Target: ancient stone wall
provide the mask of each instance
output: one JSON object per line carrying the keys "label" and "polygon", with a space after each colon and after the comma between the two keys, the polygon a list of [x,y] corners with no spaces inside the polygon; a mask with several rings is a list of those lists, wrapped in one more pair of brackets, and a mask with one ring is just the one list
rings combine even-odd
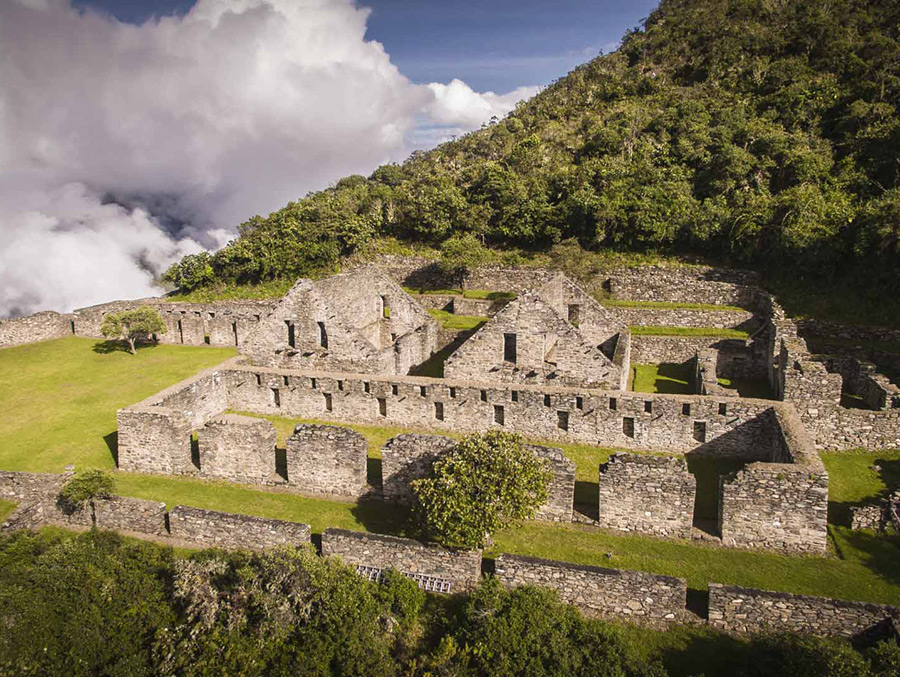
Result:
{"label": "ancient stone wall", "polygon": [[110,499],[95,501],[96,527],[104,529],[133,532],[152,535],[166,535],[166,503],[127,497],[115,496]]}
{"label": "ancient stone wall", "polygon": [[[662,449],[681,452],[690,451],[747,458],[765,437],[767,422],[758,415],[777,404],[766,400],[732,399],[725,403],[718,399],[691,395],[648,394],[546,386],[506,385],[413,377],[387,377],[317,372],[286,372],[263,368],[241,366],[234,362],[221,366],[228,385],[229,409],[302,418],[332,419],[336,421],[421,427],[462,432],[479,432],[490,429],[504,429],[527,437],[627,448]],[[281,388],[277,404],[271,397],[272,388]]]}
{"label": "ancient stone wall", "polygon": [[769,368],[765,347],[750,340],[726,339],[715,337],[665,336],[639,335],[632,335],[631,344],[631,363],[638,364],[683,363],[689,361],[699,352],[715,350],[716,377],[758,380],[767,380]]}
{"label": "ancient stone wall", "polygon": [[470,271],[463,282],[463,289],[470,290],[484,290],[519,293],[538,288],[550,280],[554,273],[546,269],[537,268],[489,266]]}
{"label": "ancient stone wall", "polygon": [[770,548],[804,552],[826,552],[827,546],[828,475],[816,453],[796,412],[787,408],[774,408],[765,415],[773,422],[767,429],[771,437],[771,462],[751,464],[738,471],[720,479],[719,526],[723,543],[733,547]]}
{"label": "ancient stone wall", "polygon": [[0,471],[0,498],[16,502],[20,502],[42,496],[54,496],[58,494],[64,484],[73,474],[69,473],[58,474],[54,473],[33,473],[13,471]]}
{"label": "ancient stone wall", "polygon": [[179,505],[172,509],[169,514],[169,524],[172,537],[211,547],[260,549],[282,545],[301,545],[310,543],[310,525],[300,523],[193,508]]}
{"label": "ancient stone wall", "polygon": [[829,637],[860,638],[879,639],[886,635],[891,620],[900,617],[900,608],[890,606],[752,589],[711,583],[709,587],[709,623],[713,628],[743,633],[782,632],[794,632]]}
{"label": "ancient stone wall", "polygon": [[433,462],[456,446],[457,441],[444,436],[415,434],[402,434],[390,439],[382,450],[382,492],[385,500],[410,503],[412,499],[411,481],[429,476]]}
{"label": "ancient stone wall", "polygon": [[563,602],[577,606],[584,612],[603,617],[623,617],[635,622],[650,624],[677,622],[684,618],[687,592],[686,580],[636,571],[628,571],[504,554],[495,560],[495,576],[505,585],[512,587],[524,585],[537,585],[557,590]]}
{"label": "ancient stone wall", "polygon": [[44,311],[25,317],[5,319],[0,319],[0,347],[6,347],[74,335],[73,324],[73,316],[69,314],[61,314],[51,311]]}
{"label": "ancient stone wall", "polygon": [[325,425],[296,425],[294,432],[288,439],[286,445],[287,467],[287,485],[304,491],[354,496],[359,496],[367,491],[367,442],[364,436],[348,428]]}
{"label": "ancient stone wall", "polygon": [[576,467],[575,463],[566,457],[562,449],[536,445],[525,445],[538,457],[543,459],[548,463],[552,473],[551,481],[548,487],[548,500],[535,511],[535,519],[550,521],[571,522],[573,517],[575,474]]}
{"label": "ancient stone wall", "polygon": [[222,414],[213,417],[198,432],[199,465],[201,475],[236,482],[255,484],[262,484],[274,481],[275,465],[276,430],[270,421],[262,419],[231,414]]}
{"label": "ancient stone wall", "polygon": [[736,329],[751,332],[757,328],[754,311],[748,310],[701,310],[669,308],[639,307],[635,308],[616,306],[608,306],[608,311],[622,323],[629,326],[655,326]]}
{"label": "ancient stone wall", "polygon": [[692,526],[696,486],[696,479],[688,471],[685,459],[617,453],[611,456],[608,462],[600,466],[599,489],[599,523],[605,528],[672,538],[690,539]]}
{"label": "ancient stone wall", "polygon": [[322,534],[322,556],[338,556],[347,564],[357,566],[361,573],[373,579],[377,574],[371,570],[392,569],[415,578],[426,589],[437,589],[432,586],[437,582],[449,582],[449,590],[438,590],[453,593],[471,590],[481,579],[481,550],[468,551],[448,548],[404,538],[330,528]]}
{"label": "ancient stone wall", "polygon": [[640,301],[657,301],[681,303],[699,303],[719,305],[733,305],[753,309],[758,301],[760,279],[756,272],[696,266],[635,266],[611,269],[597,275],[596,283],[617,299]]}

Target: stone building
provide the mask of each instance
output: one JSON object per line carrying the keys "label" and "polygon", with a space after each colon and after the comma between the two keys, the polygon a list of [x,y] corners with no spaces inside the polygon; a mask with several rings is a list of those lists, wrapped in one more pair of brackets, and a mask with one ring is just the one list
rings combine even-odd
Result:
{"label": "stone building", "polygon": [[395,282],[373,265],[317,281],[301,279],[291,289],[259,323],[241,346],[241,351],[257,365],[386,374],[406,374],[410,368],[427,360],[435,352],[439,326],[436,321]]}
{"label": "stone building", "polygon": [[446,378],[528,383],[553,383],[559,385],[624,388],[628,370],[628,351],[618,348],[627,344],[628,328],[615,321],[610,313],[564,275],[557,274],[537,289],[524,293],[500,311],[447,359],[444,368]]}

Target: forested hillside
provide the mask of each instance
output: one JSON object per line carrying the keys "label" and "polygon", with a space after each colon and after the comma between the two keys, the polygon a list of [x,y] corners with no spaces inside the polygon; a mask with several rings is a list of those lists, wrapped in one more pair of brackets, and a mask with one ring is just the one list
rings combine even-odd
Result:
{"label": "forested hillside", "polygon": [[900,285],[900,3],[892,0],[665,0],[640,29],[627,34],[619,50],[588,62],[520,106],[506,119],[425,153],[415,153],[401,165],[380,166],[370,177],[348,176],[329,189],[309,195],[264,218],[256,216],[240,226],[240,237],[212,256],[191,257],[169,271],[168,277],[186,290],[219,282],[256,282],[313,273],[385,237],[435,245],[462,231],[476,234],[492,247],[540,250],[574,237],[586,248],[699,254],[733,263],[769,269],[785,267],[827,277],[853,275],[867,286]]}

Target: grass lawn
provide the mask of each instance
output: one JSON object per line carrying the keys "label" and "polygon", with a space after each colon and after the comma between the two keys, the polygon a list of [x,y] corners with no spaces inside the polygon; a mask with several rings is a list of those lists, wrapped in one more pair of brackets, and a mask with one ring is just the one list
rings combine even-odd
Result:
{"label": "grass lawn", "polygon": [[3,522],[9,514],[10,514],[14,511],[16,507],[16,503],[8,500],[0,499],[0,522]]}
{"label": "grass lawn", "polygon": [[694,337],[726,338],[745,339],[749,337],[748,332],[735,329],[729,329],[702,327],[649,326],[631,326],[630,328],[632,335],[639,336],[671,336]]}
{"label": "grass lawn", "polygon": [[611,299],[603,299],[600,304],[610,307],[629,308],[641,309],[639,308],[656,309],[689,310],[706,311],[746,312],[746,309],[737,306],[729,305],[702,304],[696,303],[666,302],[621,300]]}
{"label": "grass lawn", "polygon": [[404,290],[413,295],[446,295],[463,296],[463,298],[489,300],[511,300],[516,298],[516,293],[508,292],[485,290],[463,290],[456,288],[434,289],[423,289],[419,288],[403,287]]}
{"label": "grass lawn", "polygon": [[690,394],[694,393],[693,379],[694,380],[693,370],[690,365],[682,364],[662,363],[664,364],[642,364],[632,365],[630,389],[636,392],[677,394]]}
{"label": "grass lawn", "polygon": [[[896,566],[900,551],[897,539],[849,530],[841,524],[840,506],[873,497],[897,477],[900,452],[873,454],[824,454],[832,482],[831,534],[836,555],[825,557],[799,557],[694,545],[690,543],[608,533],[576,525],[530,523],[495,535],[496,546],[489,554],[501,551],[686,577],[692,588],[703,589],[710,581],[876,602],[900,604],[900,573]],[[0,425],[0,468],[57,472],[70,462],[79,467],[112,467],[112,456],[105,440],[115,428],[115,409],[132,403],[232,354],[232,350],[177,346],[161,346],[140,351],[135,358],[123,352],[94,353],[95,340],[72,338],[0,350],[0,404],[4,413]],[[403,535],[411,533],[406,512],[372,500],[356,503],[306,497],[219,482],[176,477],[116,473],[117,493],[178,504],[306,522],[318,533],[329,526]],[[613,450],[579,445],[559,445],[576,464],[577,495],[586,501],[596,497],[597,467]],[[384,441],[405,429],[352,425],[368,438],[370,460],[377,461]],[[688,458],[699,484],[710,484],[725,468],[717,462],[708,468]],[[274,419],[281,440],[292,431],[295,420]],[[698,514],[713,514],[713,504],[699,505]],[[880,472],[868,468],[875,462],[883,468]],[[9,510],[9,503],[0,503],[0,511]]]}
{"label": "grass lawn", "polygon": [[427,311],[446,329],[451,329],[460,331],[469,330],[477,330],[491,318],[476,316],[457,315],[445,311],[433,309]]}
{"label": "grass lawn", "polygon": [[186,293],[173,294],[164,298],[165,301],[178,302],[210,302],[224,300],[263,299],[277,299],[283,297],[296,281],[292,278],[262,282],[255,284],[230,284],[201,289]]}
{"label": "grass lawn", "polygon": [[235,354],[235,349],[162,345],[140,348],[135,356],[120,350],[107,352],[107,343],[93,339],[73,337],[0,350],[0,469],[11,470],[61,472],[67,464],[74,463],[78,467],[113,468],[114,462],[108,443],[114,443],[117,409],[133,404],[203,369],[219,363]]}

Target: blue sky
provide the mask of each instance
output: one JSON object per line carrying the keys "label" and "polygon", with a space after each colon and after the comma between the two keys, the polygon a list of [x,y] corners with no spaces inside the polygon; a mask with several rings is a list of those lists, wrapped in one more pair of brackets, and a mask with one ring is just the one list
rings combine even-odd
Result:
{"label": "blue sky", "polygon": [[[367,37],[381,42],[402,73],[417,83],[446,82],[459,77],[477,91],[506,92],[521,86],[545,85],[598,54],[614,49],[625,30],[635,26],[655,8],[658,0],[440,0],[368,0],[356,3],[371,8]],[[186,12],[194,3],[190,0],[79,0],[74,4],[94,7],[113,14],[122,21],[139,22],[156,15]]]}

